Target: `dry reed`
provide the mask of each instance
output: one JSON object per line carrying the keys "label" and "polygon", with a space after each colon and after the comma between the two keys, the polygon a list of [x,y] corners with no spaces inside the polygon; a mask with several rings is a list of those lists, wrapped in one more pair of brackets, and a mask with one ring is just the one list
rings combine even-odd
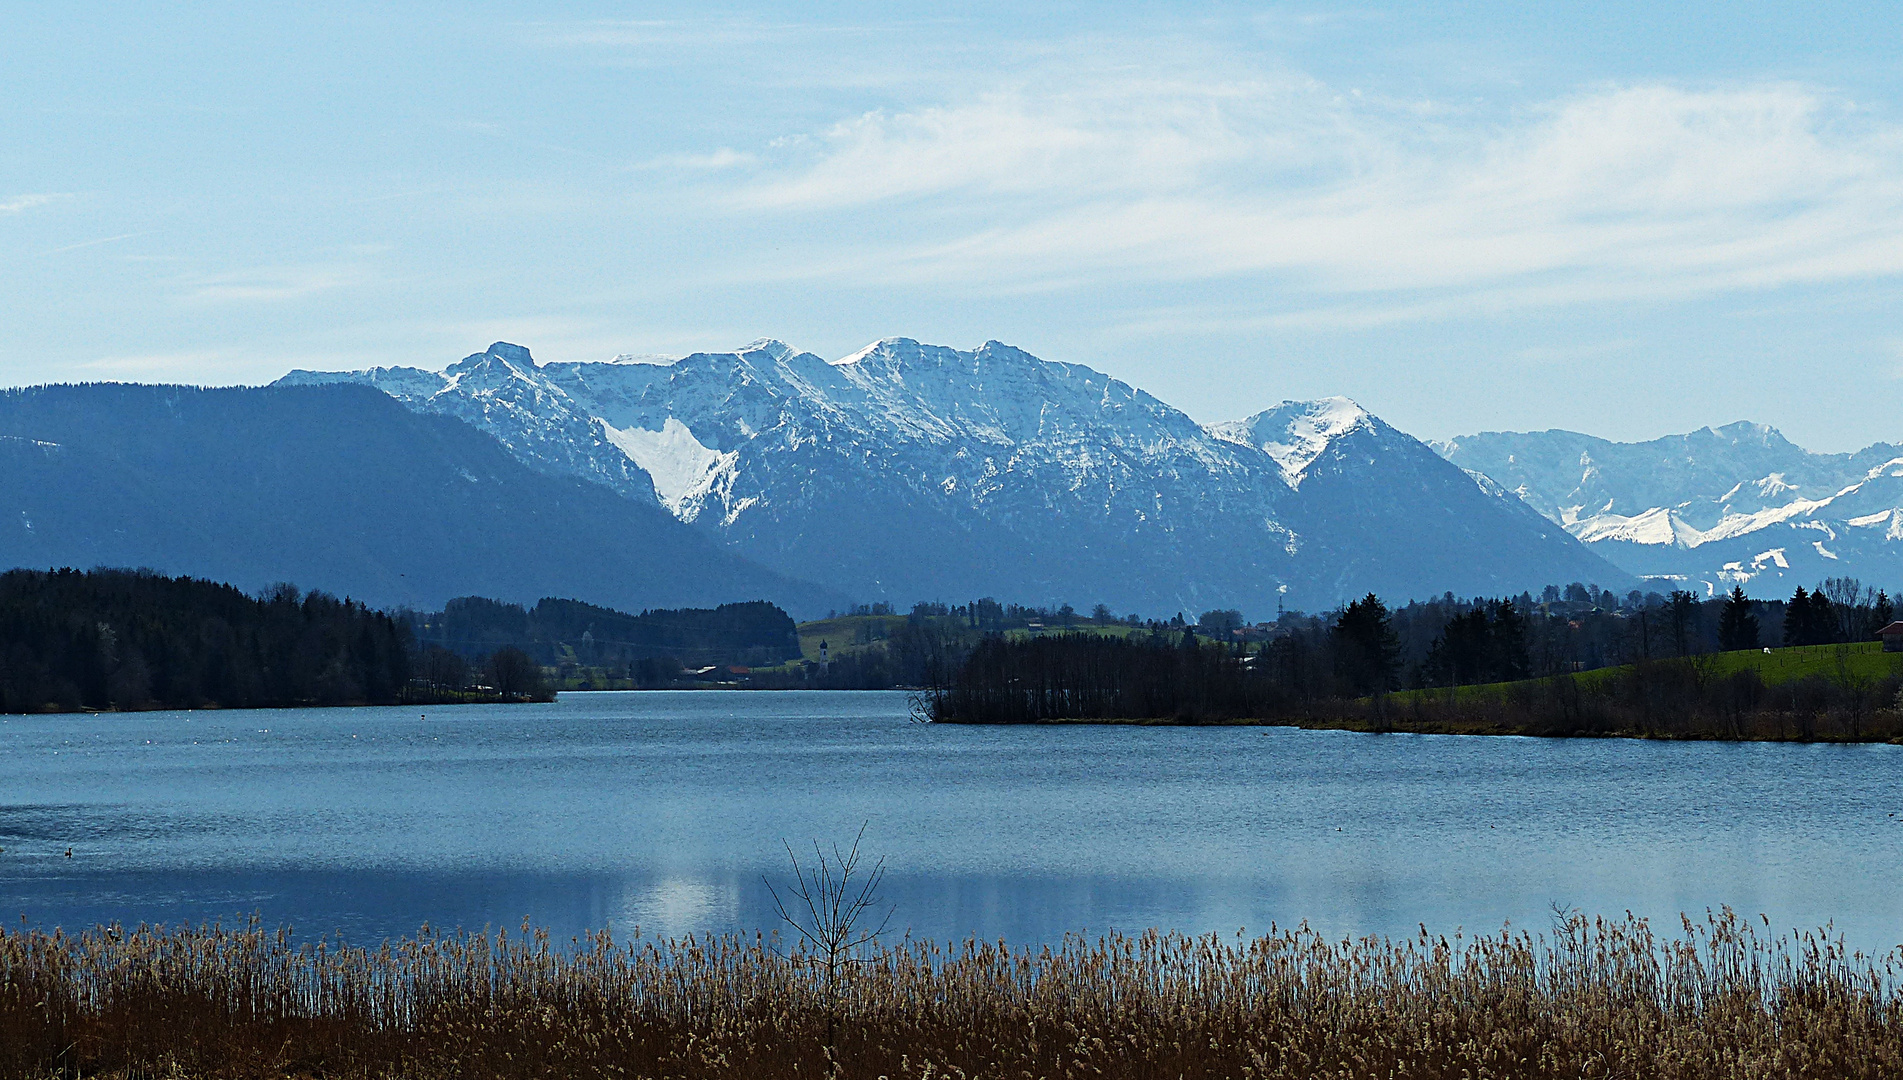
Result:
{"label": "dry reed", "polygon": [[[604,933],[555,948],[546,934],[423,934],[373,950],[296,942],[283,932],[104,928],[82,934],[0,933],[0,1069],[7,1076],[209,1077],[945,1077],[1725,1078],[1903,1076],[1903,1026],[1898,957],[1866,958],[1823,936],[1771,937],[1727,911],[1666,939],[1639,920],[1560,920],[1544,935],[1332,941],[1304,928],[1251,939],[1146,934],[1028,950],[975,941],[953,949],[910,941],[869,951],[837,983],[758,936],[615,943]],[[836,1023],[837,1046],[822,1045],[829,1018]]]}

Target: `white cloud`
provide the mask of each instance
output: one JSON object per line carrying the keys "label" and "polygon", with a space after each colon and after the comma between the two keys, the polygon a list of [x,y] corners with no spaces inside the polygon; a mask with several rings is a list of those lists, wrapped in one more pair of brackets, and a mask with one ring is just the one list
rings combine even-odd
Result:
{"label": "white cloud", "polygon": [[543,23],[532,26],[531,40],[545,47],[581,47],[687,49],[751,45],[783,37],[798,28],[794,25],[769,23],[737,18],[710,18],[679,20],[656,19],[642,20],[604,20],[567,23]]}
{"label": "white cloud", "polygon": [[1543,106],[1492,118],[1430,102],[1378,102],[1298,77],[1162,77],[1107,69],[991,90],[957,103],[853,117],[786,151],[730,197],[739,214],[855,214],[889,223],[896,241],[864,242],[779,272],[1034,289],[1078,281],[1268,277],[1395,313],[1488,304],[1515,306],[1625,297],[1679,296],[1903,273],[1903,131],[1861,113],[1855,103],[1811,86],[1771,83],[1696,89],[1657,83],[1593,88]]}
{"label": "white cloud", "polygon": [[271,375],[260,380],[259,369],[276,370],[279,364],[284,370],[305,365],[304,361],[321,362],[322,357],[274,356],[261,362],[258,350],[217,349],[164,351],[107,355],[77,362],[73,366],[83,378],[153,382],[176,382],[201,385],[227,384],[246,380],[267,381]]}
{"label": "white cloud", "polygon": [[762,208],[828,208],[957,192],[1053,197],[1066,201],[1091,193],[1139,194],[1199,188],[1224,169],[1267,167],[1273,173],[1307,161],[1306,136],[1330,124],[1326,109],[1303,101],[1321,89],[1305,79],[1250,80],[1234,83],[1128,78],[1057,93],[1039,92],[1023,86],[992,91],[967,104],[889,114],[879,110],[846,120],[798,146],[818,149],[817,160],[741,193],[741,205]]}
{"label": "white cloud", "polygon": [[117,242],[143,235],[141,232],[133,232],[83,241],[55,248],[43,253],[45,255],[54,255]]}
{"label": "white cloud", "polygon": [[188,299],[202,302],[272,302],[298,299],[325,292],[367,284],[374,279],[366,269],[353,265],[328,265],[268,267],[239,272],[201,277],[191,283]]}
{"label": "white cloud", "polygon": [[694,171],[716,171],[751,166],[759,161],[755,155],[724,147],[702,154],[678,154],[666,155],[652,159],[636,167],[642,169],[676,169]]}
{"label": "white cloud", "polygon": [[0,201],[0,213],[18,213],[22,211],[47,204],[57,199],[65,197],[59,194],[23,194]]}

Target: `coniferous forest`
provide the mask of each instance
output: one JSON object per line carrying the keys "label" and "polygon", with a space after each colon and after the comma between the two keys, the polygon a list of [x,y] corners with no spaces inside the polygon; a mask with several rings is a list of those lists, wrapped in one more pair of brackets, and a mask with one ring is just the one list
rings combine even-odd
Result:
{"label": "coniferous forest", "polygon": [[142,570],[13,570],[0,575],[0,712],[270,707],[482,700],[547,700],[540,669],[516,650],[497,650],[475,665],[464,665],[454,680],[428,682],[418,679],[411,631],[406,622],[353,601],[281,584],[254,598],[229,585]]}
{"label": "coniferous forest", "polygon": [[500,647],[517,647],[542,664],[555,665],[570,656],[582,664],[628,667],[647,661],[667,660],[667,669],[676,673],[683,664],[722,663],[775,664],[801,655],[796,624],[783,610],[766,601],[724,604],[712,609],[651,609],[635,615],[571,599],[543,598],[531,608],[477,596],[450,599],[442,612],[411,615],[418,640],[426,646],[437,645],[467,657],[485,655]]}
{"label": "coniferous forest", "polygon": [[[916,699],[919,719],[968,723],[1043,723],[1069,721],[1184,723],[1256,722],[1402,731],[1551,735],[1628,735],[1714,739],[1891,740],[1903,737],[1903,654],[1885,654],[1873,638],[1894,614],[1887,594],[1838,578],[1781,604],[1748,600],[1740,590],[1703,602],[1684,591],[1615,611],[1544,612],[1524,598],[1416,603],[1394,612],[1371,594],[1326,617],[1289,617],[1256,642],[1161,625],[1120,637],[1087,630],[1021,638],[994,634],[940,668]],[[1613,664],[1589,668],[1576,659],[1583,639]],[[1759,652],[1763,639],[1781,640],[1789,649]]]}

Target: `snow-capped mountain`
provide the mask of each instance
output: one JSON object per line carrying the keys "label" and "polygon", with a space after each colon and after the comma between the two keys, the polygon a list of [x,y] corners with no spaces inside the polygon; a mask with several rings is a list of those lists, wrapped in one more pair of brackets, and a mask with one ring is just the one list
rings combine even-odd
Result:
{"label": "snow-capped mountain", "polygon": [[892,337],[835,362],[765,339],[731,353],[699,353],[666,363],[534,363],[525,350],[501,343],[437,373],[415,369],[290,374],[285,383],[353,381],[380,387],[416,410],[459,415],[543,470],[587,476],[660,505],[773,569],[861,596],[899,600],[980,596],[1111,604],[1119,611],[1193,611],[1220,604],[1263,614],[1280,600],[1318,607],[1373,589],[1393,597],[1441,591],[1494,592],[1578,579],[1617,586],[1624,577],[1508,494],[1488,488],[1344,399],[1284,405],[1241,422],[1207,428],[1144,392],[1084,366],[1045,361],[995,341],[966,352]]}
{"label": "snow-capped mountain", "polygon": [[1679,578],[1703,591],[1723,591],[1735,583],[1760,596],[1780,595],[1828,576],[1851,575],[1877,582],[1895,580],[1903,563],[1903,447],[1880,443],[1851,454],[1816,454],[1795,446],[1770,426],[1742,422],[1641,443],[1616,443],[1571,432],[1485,433],[1435,445],[1452,462],[1488,475],[1612,562],[1637,575]]}
{"label": "snow-capped mountain", "polygon": [[275,385],[307,385],[340,382],[361,383],[379,388],[415,410],[454,416],[496,437],[521,460],[543,471],[580,476],[600,482],[623,494],[653,505],[656,490],[648,475],[621,450],[606,440],[605,433],[587,411],[544,375],[526,348],[498,341],[485,352],[468,356],[440,373],[413,368],[382,368],[340,373],[291,372]]}
{"label": "snow-capped mountain", "polygon": [[1591,582],[1607,588],[1623,578],[1519,499],[1485,477],[1452,467],[1428,446],[1385,423],[1344,397],[1307,402],[1288,402],[1242,421],[1212,425],[1212,433],[1260,449],[1275,462],[1292,493],[1290,523],[1309,539],[1308,564],[1338,596],[1371,590],[1387,596],[1418,596],[1436,581],[1446,581],[1442,589],[1468,594],[1498,595],[1522,590],[1528,569],[1539,566],[1550,583]]}
{"label": "snow-capped mountain", "polygon": [[0,567],[131,566],[222,580],[252,592],[286,580],[378,605],[438,609],[450,598],[478,594],[530,605],[543,596],[581,596],[626,610],[770,599],[802,617],[813,617],[851,598],[765,571],[699,530],[598,485],[533,470],[487,435],[453,419],[408,410],[384,394],[359,386],[206,389],[109,383],[0,390]]}

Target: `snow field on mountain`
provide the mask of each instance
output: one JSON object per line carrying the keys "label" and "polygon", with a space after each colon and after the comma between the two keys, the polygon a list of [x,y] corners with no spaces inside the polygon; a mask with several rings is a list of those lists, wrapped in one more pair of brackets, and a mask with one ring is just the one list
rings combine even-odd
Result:
{"label": "snow field on mountain", "polygon": [[660,505],[774,569],[872,599],[952,599],[989,595],[1169,612],[1238,605],[1266,614],[1282,600],[1321,607],[1374,589],[1393,596],[1510,591],[1576,579],[1618,584],[1623,576],[1496,486],[1491,487],[1344,398],[1284,403],[1240,421],[1208,427],[1135,387],[1082,365],[1051,362],[993,340],[969,352],[890,337],[833,362],[766,338],[731,353],[697,353],[663,364],[535,363],[524,348],[500,343],[437,374],[416,369],[290,374],[286,382],[354,381],[379,386],[415,409],[461,417],[540,469],[585,476]]}

